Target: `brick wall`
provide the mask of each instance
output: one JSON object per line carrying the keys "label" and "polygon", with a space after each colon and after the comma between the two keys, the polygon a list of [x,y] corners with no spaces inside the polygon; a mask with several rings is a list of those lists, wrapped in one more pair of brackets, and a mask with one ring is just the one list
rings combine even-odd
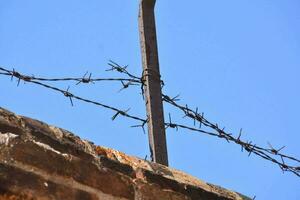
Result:
{"label": "brick wall", "polygon": [[77,136],[65,130],[29,118],[16,115],[4,109],[0,108],[0,200],[5,199],[17,200],[22,199],[35,199],[48,200],[52,199],[65,200],[159,200],[240,200],[249,199],[236,193],[211,184],[206,183],[180,171],[134,157],[129,156],[114,150],[94,145],[93,143],[81,139]]}

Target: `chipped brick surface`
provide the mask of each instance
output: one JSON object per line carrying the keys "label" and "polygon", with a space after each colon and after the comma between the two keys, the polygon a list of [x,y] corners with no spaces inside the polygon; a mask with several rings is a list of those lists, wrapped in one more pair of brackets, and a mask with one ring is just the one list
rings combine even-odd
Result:
{"label": "chipped brick surface", "polygon": [[205,200],[243,200],[248,198],[226,189],[207,183],[180,171],[173,169],[135,157],[129,156],[121,152],[107,148],[95,145],[91,142],[82,139],[70,132],[27,117],[19,116],[0,107],[0,200],[18,199],[43,199],[47,200],[58,199],[94,200],[98,199],[113,200]]}

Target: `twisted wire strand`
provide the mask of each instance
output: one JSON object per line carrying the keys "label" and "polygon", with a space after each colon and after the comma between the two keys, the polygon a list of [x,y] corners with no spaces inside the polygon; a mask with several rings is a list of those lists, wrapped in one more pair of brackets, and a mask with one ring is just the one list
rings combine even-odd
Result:
{"label": "twisted wire strand", "polygon": [[[82,77],[77,77],[59,78],[49,78],[37,77],[33,75],[31,76],[24,76],[23,74],[23,78],[27,80],[38,81],[56,82],[61,81],[73,81],[78,83],[76,84],[83,83],[93,83],[103,81],[110,81],[125,82],[138,83],[140,84],[141,82],[142,81],[136,78],[91,78],[91,73],[89,77],[86,77],[87,73]],[[0,67],[0,71],[1,70],[5,72],[0,72],[0,75],[5,75],[18,77],[18,72],[14,71],[15,70],[11,71]],[[13,74],[14,72],[14,76]]]}

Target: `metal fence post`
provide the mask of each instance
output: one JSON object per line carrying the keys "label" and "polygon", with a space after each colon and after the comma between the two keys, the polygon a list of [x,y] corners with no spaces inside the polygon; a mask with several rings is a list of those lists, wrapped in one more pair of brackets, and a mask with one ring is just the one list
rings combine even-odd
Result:
{"label": "metal fence post", "polygon": [[144,90],[148,120],[148,132],[151,155],[153,161],[164,165],[168,166],[168,157],[167,150],[166,137],[164,123],[163,105],[162,101],[161,82],[160,76],[157,43],[154,8],[156,1],[154,0],[140,0],[139,17],[139,21],[140,41],[142,57],[143,70],[144,84],[145,82]]}

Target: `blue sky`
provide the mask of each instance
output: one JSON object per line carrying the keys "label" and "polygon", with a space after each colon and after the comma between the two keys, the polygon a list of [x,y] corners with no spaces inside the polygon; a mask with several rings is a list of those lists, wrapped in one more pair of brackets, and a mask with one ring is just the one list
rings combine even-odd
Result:
{"label": "blue sky", "polygon": [[[287,146],[283,152],[300,158],[299,144],[300,82],[300,36],[300,2],[296,0],[254,0],[202,1],[196,0],[184,1],[157,1],[156,12],[161,74],[166,85],[164,91],[172,96],[180,94],[182,103],[187,103],[193,107],[198,106],[208,119],[225,127],[230,131],[238,134],[240,127],[244,130],[244,138],[264,146],[269,142],[276,147]],[[16,69],[24,73],[50,77],[81,76],[87,71],[92,72],[94,76],[107,77],[114,75],[106,71],[109,58],[123,65],[129,65],[129,70],[139,75],[142,69],[139,42],[137,17],[138,11],[138,1],[111,0],[105,1],[53,0],[49,1],[27,0],[0,0],[0,66]],[[215,138],[183,130],[176,131],[167,129],[170,166],[182,170],[203,180],[229,188],[258,199],[286,200],[300,200],[300,178],[288,173],[283,174],[279,168],[267,161],[240,152],[240,147]],[[111,122],[112,112],[90,105],[74,101],[75,106],[71,107],[70,102],[60,95],[31,84],[22,84],[18,87],[6,77],[0,77],[0,106],[22,115],[26,115],[69,130],[100,145],[110,147],[143,158],[149,153],[147,136],[139,129],[129,128],[136,123],[123,117]],[[131,108],[131,112],[140,116],[145,116],[145,107],[138,88],[133,87],[119,93],[120,84],[105,83],[86,86],[70,84],[72,92],[124,109]],[[171,112],[174,120],[192,125],[190,121],[183,121],[182,116],[173,109],[165,105],[166,114]],[[68,84],[55,84],[66,90]]]}

